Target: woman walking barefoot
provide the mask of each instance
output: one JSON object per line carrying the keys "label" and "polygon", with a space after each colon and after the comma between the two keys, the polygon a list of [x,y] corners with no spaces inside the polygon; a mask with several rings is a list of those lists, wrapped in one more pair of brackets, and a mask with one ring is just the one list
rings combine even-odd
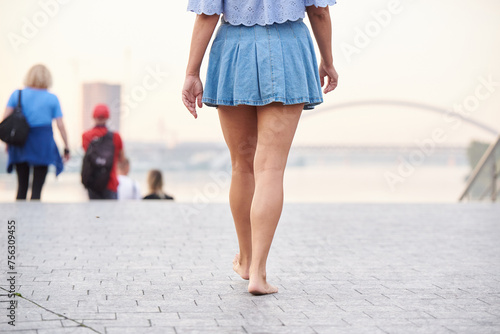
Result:
{"label": "woman walking barefoot", "polygon": [[[336,4],[334,0],[189,0],[188,10],[195,12],[197,16],[194,26],[182,98],[187,109],[197,118],[196,107],[201,108],[203,103],[217,108],[224,137],[230,151],[232,166],[232,176],[229,198],[240,250],[233,260],[233,269],[244,279],[249,279],[248,292],[257,295],[275,293],[278,289],[266,281],[266,264],[269,251],[283,207],[283,178],[289,151],[302,110],[312,109],[323,101],[321,87],[325,94],[336,88],[338,76],[334,67],[331,48],[331,24],[328,5]],[[221,22],[211,48],[205,90],[200,79],[199,73],[204,54],[221,14]],[[318,67],[312,40],[308,28],[303,22],[306,11],[321,54],[321,61]]]}

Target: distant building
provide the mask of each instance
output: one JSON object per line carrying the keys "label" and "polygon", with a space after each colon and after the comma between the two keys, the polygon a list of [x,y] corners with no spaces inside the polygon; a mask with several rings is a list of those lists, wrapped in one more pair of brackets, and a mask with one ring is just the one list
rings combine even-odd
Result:
{"label": "distant building", "polygon": [[120,132],[120,117],[121,95],[121,85],[117,85],[95,82],[97,83],[87,83],[83,84],[83,104],[82,117],[83,131],[93,127],[94,125],[92,115],[95,105],[102,103],[107,104],[110,110],[110,117],[108,124],[110,130]]}

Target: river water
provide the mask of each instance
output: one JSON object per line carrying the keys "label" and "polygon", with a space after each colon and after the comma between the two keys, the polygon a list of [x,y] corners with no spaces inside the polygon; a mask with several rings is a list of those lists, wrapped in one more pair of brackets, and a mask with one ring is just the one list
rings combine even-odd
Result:
{"label": "river water", "polygon": [[[366,165],[355,165],[292,167],[286,169],[284,185],[285,197],[286,202],[456,202],[465,186],[465,180],[470,168],[464,165],[450,166],[419,166],[413,171],[400,176],[393,165]],[[164,190],[175,197],[177,202],[227,202],[230,182],[230,173],[222,171],[196,171],[182,172],[164,172]],[[42,193],[42,202],[82,202],[88,200],[78,173],[62,173],[57,179],[51,170]],[[15,198],[17,183],[16,174],[0,174],[0,202],[12,202]],[[146,195],[146,173],[132,173],[131,176],[141,184],[142,195]],[[387,173],[392,173],[392,183],[387,181]],[[399,176],[395,180],[394,175]]]}

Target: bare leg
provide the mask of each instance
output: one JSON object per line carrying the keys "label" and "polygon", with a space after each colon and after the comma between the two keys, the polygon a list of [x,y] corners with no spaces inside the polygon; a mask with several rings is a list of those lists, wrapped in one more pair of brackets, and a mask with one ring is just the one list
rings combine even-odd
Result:
{"label": "bare leg", "polygon": [[232,213],[238,238],[240,252],[235,257],[233,261],[233,269],[244,279],[249,279],[249,271],[252,253],[252,248],[250,214],[250,209],[254,192],[254,176],[253,169],[255,150],[257,138],[257,120],[256,107],[250,106],[243,105],[234,107],[222,106],[218,107],[220,121],[225,140],[230,151],[232,164],[232,174],[229,198]]}
{"label": "bare leg", "polygon": [[273,103],[269,105],[257,107],[257,119],[258,139],[254,161],[255,191],[250,213],[252,238],[252,259],[250,269],[250,280],[248,288],[249,292],[257,295],[278,292],[277,287],[270,285],[266,279],[266,262],[275,231],[282,212],[283,202],[283,182],[284,172],[290,148],[304,104],[288,105],[286,106],[280,103]]}

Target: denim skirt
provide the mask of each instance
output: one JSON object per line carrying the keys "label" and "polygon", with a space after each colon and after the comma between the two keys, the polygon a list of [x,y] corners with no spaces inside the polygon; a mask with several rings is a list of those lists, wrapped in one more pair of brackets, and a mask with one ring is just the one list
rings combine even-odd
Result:
{"label": "denim skirt", "polygon": [[258,25],[250,26],[229,24],[222,15],[221,24],[218,28],[210,51],[207,75],[202,101],[208,106],[215,107],[219,105],[235,106],[243,104],[257,106],[265,105],[274,102],[280,102],[286,105],[304,103],[304,110],[312,109],[323,101],[317,62],[313,43],[309,30],[302,19],[263,26]]}

